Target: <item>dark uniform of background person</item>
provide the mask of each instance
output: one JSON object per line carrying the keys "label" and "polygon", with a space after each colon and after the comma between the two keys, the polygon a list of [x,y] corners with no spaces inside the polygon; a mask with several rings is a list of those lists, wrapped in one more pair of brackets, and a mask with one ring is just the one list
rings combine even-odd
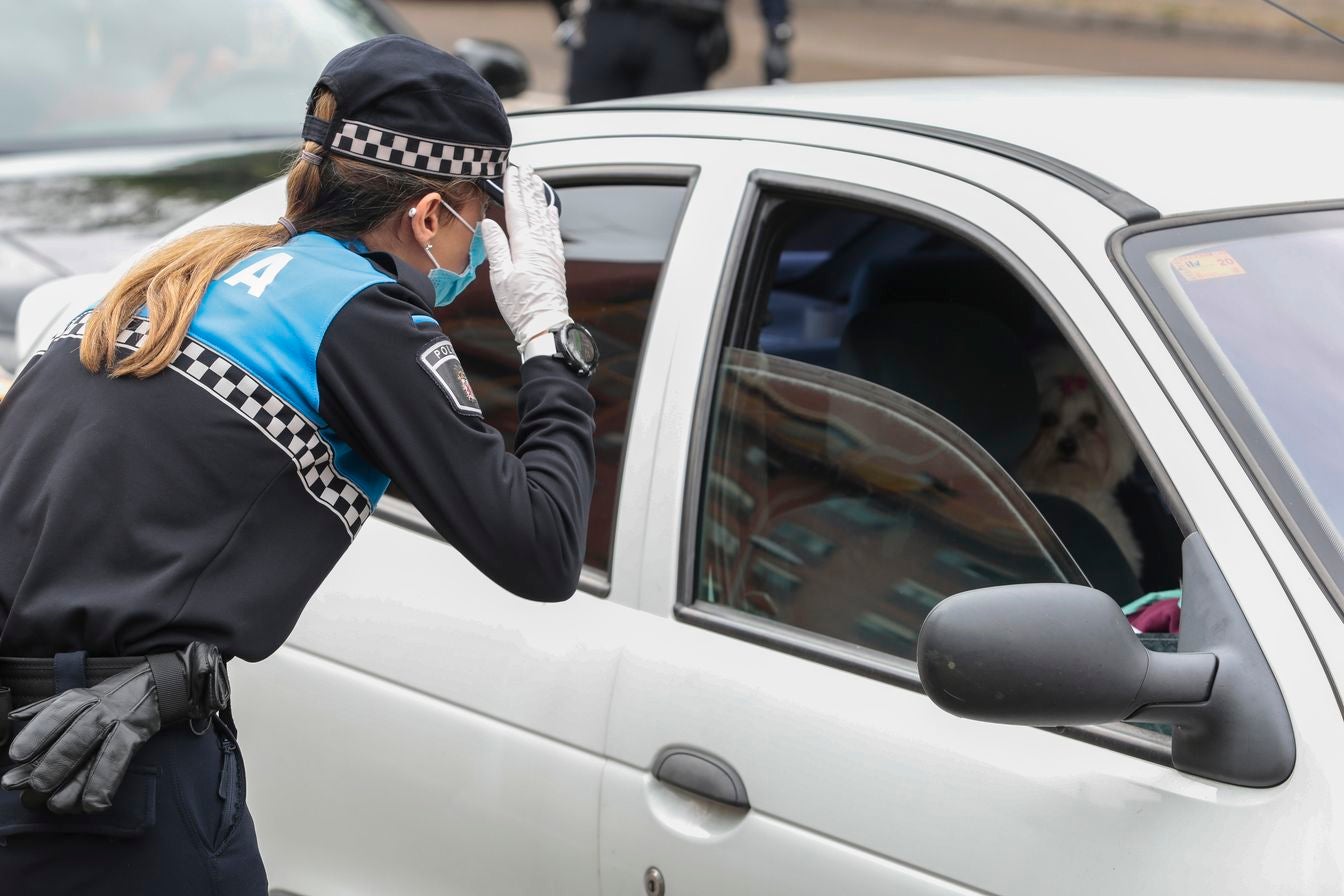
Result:
{"label": "dark uniform of background person", "polygon": [[[561,23],[557,36],[561,44],[571,51],[569,89],[569,102],[580,103],[649,95],[704,90],[709,77],[726,64],[731,49],[726,20],[726,0],[551,0]],[[791,67],[787,48],[792,36],[789,0],[758,0],[767,31],[767,47],[763,61],[763,82],[773,83],[787,79]]]}
{"label": "dark uniform of background person", "polygon": [[[266,894],[266,880],[245,798],[245,780],[222,659],[261,660],[282,645],[307,601],[368,519],[390,481],[396,482],[444,538],[494,581],[525,599],[561,602],[577,587],[594,479],[593,401],[586,386],[597,355],[569,316],[555,196],[536,176],[507,162],[512,133],[498,96],[460,60],[410,38],[393,35],[352,47],[330,61],[310,100],[303,151],[290,169],[288,210],[278,224],[199,231],[146,257],[97,308],[79,315],[20,373],[0,410],[0,699],[15,707],[0,799],[0,892],[7,894]],[[519,345],[522,369],[515,454],[485,421],[454,347],[430,313],[462,289],[486,253],[496,300]],[[144,299],[144,272],[175,270],[201,303],[179,302],[177,316]],[[102,345],[118,363],[172,359],[144,378],[86,369]],[[509,235],[483,216],[491,194],[504,198]],[[456,585],[445,580],[442,597],[452,601]]]}

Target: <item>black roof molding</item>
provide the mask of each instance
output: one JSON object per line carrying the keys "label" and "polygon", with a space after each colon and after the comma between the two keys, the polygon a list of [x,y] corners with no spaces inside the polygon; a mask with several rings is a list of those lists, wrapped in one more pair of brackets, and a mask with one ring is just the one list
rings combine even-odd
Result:
{"label": "black roof molding", "polygon": [[1028,166],[1064,181],[1092,197],[1132,225],[1152,221],[1162,217],[1157,209],[1092,173],[1046,154],[1008,142],[957,130],[912,122],[871,117],[778,108],[705,105],[650,104],[627,104],[616,102],[523,111],[514,115],[553,114],[560,112],[601,112],[605,111],[708,112],[779,116],[860,125],[928,137],[990,153]]}

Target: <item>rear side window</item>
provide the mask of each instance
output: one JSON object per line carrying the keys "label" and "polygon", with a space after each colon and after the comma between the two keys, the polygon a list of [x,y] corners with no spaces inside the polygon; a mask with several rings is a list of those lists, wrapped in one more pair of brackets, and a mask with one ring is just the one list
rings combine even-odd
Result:
{"label": "rear side window", "polygon": [[[599,572],[609,572],[620,471],[636,374],[657,287],[687,192],[685,184],[600,183],[557,187],[562,204],[561,229],[566,255],[566,273],[571,315],[594,332],[602,359],[589,387],[596,401],[596,485],[591,510],[585,565]],[[517,430],[517,395],[520,384],[520,362],[511,334],[501,319],[490,288],[487,263],[469,289],[436,315],[455,346],[481,405],[486,422],[501,431],[511,451]],[[491,215],[504,225],[503,210],[496,208]]]}

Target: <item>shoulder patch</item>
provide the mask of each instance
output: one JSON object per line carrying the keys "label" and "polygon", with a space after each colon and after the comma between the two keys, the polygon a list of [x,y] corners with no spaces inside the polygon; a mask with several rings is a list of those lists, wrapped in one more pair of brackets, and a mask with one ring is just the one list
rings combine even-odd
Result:
{"label": "shoulder patch", "polygon": [[447,338],[442,338],[430,344],[420,352],[419,363],[445,394],[459,414],[483,418],[482,411],[455,350]]}

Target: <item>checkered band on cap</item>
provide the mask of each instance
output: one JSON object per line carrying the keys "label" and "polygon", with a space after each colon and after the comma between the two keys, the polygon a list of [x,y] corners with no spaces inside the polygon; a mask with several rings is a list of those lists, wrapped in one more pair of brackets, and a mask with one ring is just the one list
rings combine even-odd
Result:
{"label": "checkered band on cap", "polygon": [[395,167],[457,178],[495,178],[503,175],[509,152],[508,148],[460,145],[423,139],[355,121],[343,121],[330,146],[331,151]]}
{"label": "checkered band on cap", "polygon": [[[336,471],[333,452],[316,427],[291,405],[262,385],[244,369],[191,337],[186,337],[168,368],[184,376],[238,413],[290,456],[307,492],[337,516],[352,538],[372,512],[371,502],[360,489]],[[135,316],[118,336],[117,346],[135,351],[149,332],[149,320]],[[90,312],[86,312],[74,320],[56,339],[83,337]]]}

